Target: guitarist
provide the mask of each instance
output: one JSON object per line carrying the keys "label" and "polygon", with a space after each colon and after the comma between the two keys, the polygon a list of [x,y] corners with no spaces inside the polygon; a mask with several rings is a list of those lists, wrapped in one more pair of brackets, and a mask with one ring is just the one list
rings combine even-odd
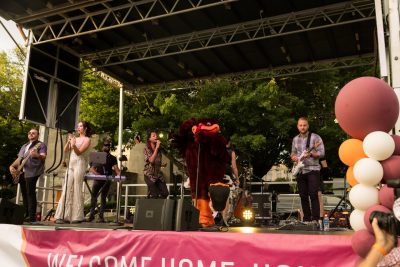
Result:
{"label": "guitarist", "polygon": [[[318,196],[318,193],[320,185],[320,169],[319,158],[323,158],[325,153],[324,145],[320,136],[314,133],[309,132],[309,123],[307,117],[302,117],[298,119],[297,127],[300,133],[293,138],[291,153],[291,159],[296,163],[302,160],[304,166],[300,172],[296,175],[297,182],[303,213],[304,214],[303,221],[318,221],[320,218],[320,208]],[[310,206],[310,199],[311,201],[311,209]]]}
{"label": "guitarist", "polygon": [[[44,165],[47,154],[47,149],[46,145],[38,140],[39,136],[39,130],[33,127],[28,133],[28,142],[22,146],[18,154],[18,158],[10,165],[10,171],[13,176],[14,181],[19,183],[23,199],[23,205],[25,209],[25,220],[34,224],[36,221],[36,209],[37,205],[36,190],[36,185],[38,178],[44,173]],[[23,162],[25,163],[20,173],[17,171]]]}

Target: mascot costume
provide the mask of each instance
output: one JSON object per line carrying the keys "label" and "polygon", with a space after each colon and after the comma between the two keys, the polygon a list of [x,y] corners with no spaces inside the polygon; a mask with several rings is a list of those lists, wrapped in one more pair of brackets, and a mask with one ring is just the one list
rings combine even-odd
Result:
{"label": "mascot costume", "polygon": [[215,225],[210,206],[210,199],[211,197],[213,209],[220,212],[224,209],[229,193],[229,186],[225,184],[224,175],[225,175],[226,165],[229,160],[229,156],[226,149],[226,140],[219,132],[219,125],[213,119],[202,119],[198,120],[190,119],[182,123],[179,133],[175,138],[175,143],[186,163],[187,168],[187,172],[189,176],[191,192],[194,204],[200,211],[199,223],[204,227],[209,227]]}

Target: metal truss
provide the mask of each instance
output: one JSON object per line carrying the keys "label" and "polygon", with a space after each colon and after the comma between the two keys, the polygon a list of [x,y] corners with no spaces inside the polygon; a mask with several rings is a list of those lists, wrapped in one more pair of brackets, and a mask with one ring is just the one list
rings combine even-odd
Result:
{"label": "metal truss", "polygon": [[[175,15],[220,5],[225,5],[238,0],[211,0],[207,1],[199,0],[175,0],[171,1],[159,0],[142,0],[138,1],[132,0],[128,0],[127,4],[116,6],[111,6],[112,0],[104,0],[100,1],[82,1],[77,4],[73,4],[39,12],[35,14],[14,20],[18,24],[22,24],[30,22],[41,23],[38,25],[31,27],[33,34],[33,44],[45,43],[97,32],[114,29],[116,28]],[[50,16],[56,16],[61,19],[52,21],[47,21]],[[80,15],[70,16],[69,14],[78,12]],[[88,11],[88,9],[94,10],[98,11]]]}
{"label": "metal truss", "polygon": [[[305,74],[332,70],[337,69],[348,68],[372,65],[376,64],[376,56],[373,54],[367,54],[359,56],[346,57],[320,61],[310,62],[267,69],[262,69],[255,71],[229,74],[218,76],[218,79],[229,79],[236,82],[240,82],[262,80],[280,77],[284,77]],[[158,93],[156,92],[168,91],[187,90],[199,88],[203,86],[199,80],[203,79],[207,79],[207,76],[196,80],[174,81],[176,82],[148,85],[131,85],[134,87],[128,88],[139,94]]]}
{"label": "metal truss", "polygon": [[84,59],[91,61],[93,65],[103,67],[125,63],[139,61],[197,51],[213,48],[276,37],[296,33],[320,29],[358,22],[375,19],[374,6],[374,2],[369,0],[357,0],[301,11],[272,17],[264,18],[247,22],[190,33],[157,40],[151,40],[144,42],[98,52],[81,55]]}

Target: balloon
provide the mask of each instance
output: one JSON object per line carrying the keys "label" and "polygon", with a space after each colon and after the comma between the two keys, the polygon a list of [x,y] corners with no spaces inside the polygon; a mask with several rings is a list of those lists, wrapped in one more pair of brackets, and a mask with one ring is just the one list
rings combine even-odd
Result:
{"label": "balloon", "polygon": [[353,230],[356,231],[364,229],[366,229],[365,222],[364,224],[364,219],[365,211],[364,211],[356,209],[351,212],[349,220],[350,220],[350,224]]}
{"label": "balloon", "polygon": [[370,219],[370,216],[373,211],[378,211],[382,212],[389,213],[392,211],[384,206],[380,205],[374,205],[367,209],[364,215],[364,224],[366,225],[366,229],[371,233],[373,234],[373,231],[371,223],[369,219]]}
{"label": "balloon", "polygon": [[392,137],[395,143],[395,150],[393,154],[396,155],[400,155],[400,136],[398,135],[392,135]]}
{"label": "balloon", "polygon": [[363,147],[364,151],[367,156],[376,160],[381,161],[391,157],[395,149],[395,143],[392,137],[387,133],[380,131],[374,131],[376,132],[369,133],[364,139],[363,143]]}
{"label": "balloon", "polygon": [[356,209],[364,211],[368,209],[370,207],[379,203],[378,195],[378,191],[375,187],[369,186],[362,184],[357,184],[350,190],[349,194],[349,198],[350,202],[354,207]]}
{"label": "balloon", "polygon": [[383,168],[381,164],[376,160],[371,158],[363,158],[356,162],[356,163],[353,168],[353,173],[355,178],[359,183],[371,186],[378,184],[381,180],[383,176]]}
{"label": "balloon", "polygon": [[356,185],[357,183],[358,185],[358,181],[355,179],[353,171],[353,166],[350,166],[347,170],[346,175],[346,179],[347,181],[352,187]]}
{"label": "balloon", "polygon": [[368,253],[370,249],[375,242],[375,238],[373,234],[371,234],[368,230],[364,229],[355,232],[352,236],[351,242],[353,250],[356,253],[361,257],[364,258]]}
{"label": "balloon", "polygon": [[339,157],[342,162],[346,165],[349,166],[353,166],[358,160],[362,158],[366,158],[367,156],[364,152],[363,147],[363,143],[361,140],[355,139],[348,139],[341,144],[339,148]]}
{"label": "balloon", "polygon": [[349,82],[341,89],[336,99],[335,106],[335,114],[339,124],[345,132],[354,138],[362,140],[369,132],[380,131],[387,132],[394,127],[399,115],[399,102],[393,89],[384,81],[374,77],[360,77]]}
{"label": "balloon", "polygon": [[378,196],[379,196],[379,201],[381,204],[382,205],[389,209],[392,209],[394,202],[394,188],[389,187],[385,185],[380,188]]}
{"label": "balloon", "polygon": [[382,161],[381,164],[383,168],[384,173],[383,176],[384,181],[386,182],[387,180],[398,179],[400,178],[400,156],[396,155],[393,155],[395,156],[392,156],[386,160]]}

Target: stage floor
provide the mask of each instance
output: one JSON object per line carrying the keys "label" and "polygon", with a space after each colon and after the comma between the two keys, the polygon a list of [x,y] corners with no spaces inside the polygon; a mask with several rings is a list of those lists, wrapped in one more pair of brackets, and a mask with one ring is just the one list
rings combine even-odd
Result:
{"label": "stage floor", "polygon": [[[352,235],[355,231],[345,228],[330,228],[329,231],[313,230],[302,224],[297,222],[285,224],[286,228],[278,225],[262,226],[239,226],[223,227],[219,230],[212,231],[214,230],[207,231],[204,229],[198,229],[198,232],[209,232],[222,233],[226,232],[235,233],[261,233],[292,234],[315,235]],[[83,222],[78,224],[56,224],[51,221],[43,221],[38,224],[33,225],[26,223],[22,227],[33,230],[60,230],[64,229],[73,230],[118,230],[135,231],[132,223],[130,224],[112,225],[108,222],[104,223]],[[308,228],[305,231],[304,228]]]}

